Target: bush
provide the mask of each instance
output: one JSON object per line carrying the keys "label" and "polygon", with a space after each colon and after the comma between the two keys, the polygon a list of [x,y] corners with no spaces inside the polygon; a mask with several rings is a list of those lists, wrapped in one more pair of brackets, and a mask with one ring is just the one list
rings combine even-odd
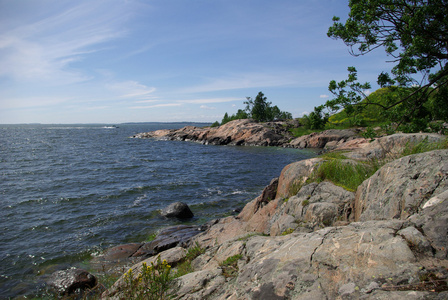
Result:
{"label": "bush", "polygon": [[124,278],[125,283],[124,290],[124,299],[146,299],[150,300],[169,299],[168,291],[170,283],[172,279],[171,273],[171,267],[166,260],[161,261],[160,255],[159,257],[158,255],[156,264],[151,262],[151,267],[144,263],[140,274],[134,274],[132,269],[125,273]]}

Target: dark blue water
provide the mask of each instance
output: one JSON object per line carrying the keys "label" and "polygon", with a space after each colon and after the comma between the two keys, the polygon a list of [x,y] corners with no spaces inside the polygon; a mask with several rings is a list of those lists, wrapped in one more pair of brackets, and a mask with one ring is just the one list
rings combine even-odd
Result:
{"label": "dark blue water", "polygon": [[254,147],[212,146],[189,142],[164,141],[151,139],[130,139],[133,134],[164,128],[181,128],[184,124],[134,124],[121,125],[117,128],[106,128],[102,125],[0,125],[0,299],[30,292],[36,280],[46,266],[59,263],[73,264],[86,259],[108,247],[130,242],[141,242],[158,229],[180,221],[160,219],[157,211],[175,201],[182,201],[190,205],[196,217],[190,222],[199,224],[227,214],[233,209],[256,197],[273,177],[277,177],[284,166],[292,162],[314,156],[313,152],[293,149]]}

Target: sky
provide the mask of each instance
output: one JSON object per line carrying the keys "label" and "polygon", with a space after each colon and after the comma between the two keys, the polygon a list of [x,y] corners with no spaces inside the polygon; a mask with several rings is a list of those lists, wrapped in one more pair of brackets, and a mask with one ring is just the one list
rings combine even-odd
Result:
{"label": "sky", "polygon": [[360,81],[374,83],[378,74],[389,69],[384,51],[377,51],[361,57],[350,56],[348,47],[341,41],[328,38],[326,34],[334,16],[346,18],[349,12],[348,1],[342,0],[94,0],[64,0],[0,0],[0,124],[29,123],[110,123],[117,124],[127,122],[208,122],[221,121],[224,113],[235,114],[239,108],[244,110],[246,97],[255,98],[260,90],[273,104],[299,118],[332,97],[328,90],[328,84],[333,79],[339,81],[347,78],[347,66],[356,66]]}

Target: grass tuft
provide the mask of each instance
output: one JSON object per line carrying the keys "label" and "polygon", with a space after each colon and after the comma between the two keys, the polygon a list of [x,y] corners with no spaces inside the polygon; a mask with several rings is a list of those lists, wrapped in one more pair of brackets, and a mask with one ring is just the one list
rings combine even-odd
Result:
{"label": "grass tuft", "polygon": [[326,180],[330,181],[336,185],[342,187],[347,190],[354,192],[361,183],[372,175],[377,171],[378,166],[366,163],[358,163],[354,164],[338,159],[334,159],[330,160],[327,160],[322,163],[316,171],[312,174],[311,179],[312,181],[319,182]]}
{"label": "grass tuft", "polygon": [[427,137],[418,143],[408,143],[404,149],[401,154],[402,157],[405,156],[422,153],[431,151],[436,150],[447,149],[448,147],[448,138],[443,141],[435,143],[433,142],[429,142]]}
{"label": "grass tuft", "polygon": [[195,246],[191,247],[187,250],[186,256],[183,262],[179,263],[177,267],[177,271],[175,275],[174,274],[174,278],[177,278],[190,273],[194,271],[193,266],[192,268],[191,262],[196,258],[202,254],[205,253],[205,249],[200,246],[198,242],[196,242]]}
{"label": "grass tuft", "polygon": [[220,266],[222,268],[223,274],[226,277],[234,277],[237,275],[238,271],[238,259],[239,261],[242,257],[242,255],[240,254],[236,254],[238,255],[231,256],[221,263]]}

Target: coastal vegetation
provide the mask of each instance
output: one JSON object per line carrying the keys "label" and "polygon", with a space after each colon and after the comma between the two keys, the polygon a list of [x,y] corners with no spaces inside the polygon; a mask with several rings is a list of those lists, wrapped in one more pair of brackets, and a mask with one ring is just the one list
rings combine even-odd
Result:
{"label": "coastal vegetation", "polygon": [[430,142],[426,138],[416,143],[407,143],[401,152],[393,154],[389,153],[383,158],[376,158],[365,161],[358,161],[350,160],[345,157],[343,152],[334,152],[326,153],[320,156],[324,160],[312,173],[305,183],[297,186],[292,185],[290,195],[297,194],[298,190],[305,184],[313,182],[321,182],[326,180],[351,192],[355,192],[359,185],[372,175],[385,164],[391,161],[405,156],[427,152],[435,150],[448,149],[448,139],[438,142]]}
{"label": "coastal vegetation", "polygon": [[125,282],[123,292],[124,299],[134,299],[157,300],[169,299],[171,298],[168,292],[172,278],[171,267],[166,260],[161,260],[159,255],[155,264],[153,263],[149,266],[144,262],[140,274],[134,274],[132,268],[128,270],[128,272],[124,274],[124,280]]}
{"label": "coastal vegetation", "polygon": [[174,278],[177,278],[187,274],[193,272],[194,270],[191,264],[192,261],[199,256],[205,252],[205,249],[202,247],[197,243],[195,245],[187,249],[187,252],[185,258],[177,267],[177,271],[175,275],[174,274]]}
{"label": "coastal vegetation", "polygon": [[394,64],[390,73],[381,71],[376,82],[384,89],[371,98],[365,92],[371,88],[371,84],[358,82],[356,67],[348,67],[348,78],[338,82],[332,79],[328,88],[335,98],[315,108],[316,114],[325,109],[330,113],[344,109],[344,113],[350,121],[351,125],[357,126],[369,116],[374,106],[373,118],[382,119],[395,130],[410,132],[438,130],[427,125],[437,120],[448,121],[448,40],[447,35],[448,21],[446,17],[448,10],[446,1],[415,1],[375,0],[371,1],[353,0],[349,3],[350,10],[349,17],[345,22],[341,22],[339,17],[333,17],[334,24],[329,28],[327,35],[332,38],[341,40],[349,47],[351,55],[358,56],[365,55],[379,48],[383,48]]}
{"label": "coastal vegetation", "polygon": [[[330,38],[342,40],[349,48],[350,53],[354,56],[366,55],[379,48],[383,48],[391,60],[392,66],[390,72],[381,71],[376,79],[380,89],[370,94],[371,82],[358,82],[358,70],[352,66],[348,67],[348,78],[340,81],[332,80],[328,88],[334,98],[321,105],[315,107],[313,111],[299,119],[302,128],[291,130],[296,137],[315,131],[332,128],[344,128],[356,126],[381,126],[384,133],[389,134],[396,131],[407,132],[447,132],[442,123],[448,121],[448,40],[447,36],[448,20],[448,6],[446,1],[400,1],[392,0],[382,1],[351,0],[349,4],[350,11],[348,19],[343,23],[338,16],[333,18],[334,23],[329,29],[327,34]],[[240,110],[234,115],[230,116],[226,113],[220,125],[232,120],[244,118],[252,118],[258,121],[267,121],[292,118],[289,113],[281,112],[276,106],[272,107],[261,92],[254,100],[247,98],[245,111]],[[368,136],[374,136],[375,132],[370,129]],[[218,121],[213,126],[219,126]]]}
{"label": "coastal vegetation", "polygon": [[222,267],[223,275],[228,278],[231,277],[236,277],[238,273],[238,260],[242,259],[243,256],[241,254],[237,254],[229,257],[220,264],[221,269]]}
{"label": "coastal vegetation", "polygon": [[279,109],[277,105],[272,106],[272,102],[267,101],[267,97],[260,91],[254,99],[250,97],[246,97],[246,101],[243,102],[246,106],[245,110],[239,109],[237,113],[230,116],[226,112],[220,124],[218,121],[212,124],[212,127],[223,125],[231,121],[239,119],[248,119],[250,118],[258,122],[265,122],[277,120],[288,119],[292,119],[292,114],[288,112],[282,111]]}

